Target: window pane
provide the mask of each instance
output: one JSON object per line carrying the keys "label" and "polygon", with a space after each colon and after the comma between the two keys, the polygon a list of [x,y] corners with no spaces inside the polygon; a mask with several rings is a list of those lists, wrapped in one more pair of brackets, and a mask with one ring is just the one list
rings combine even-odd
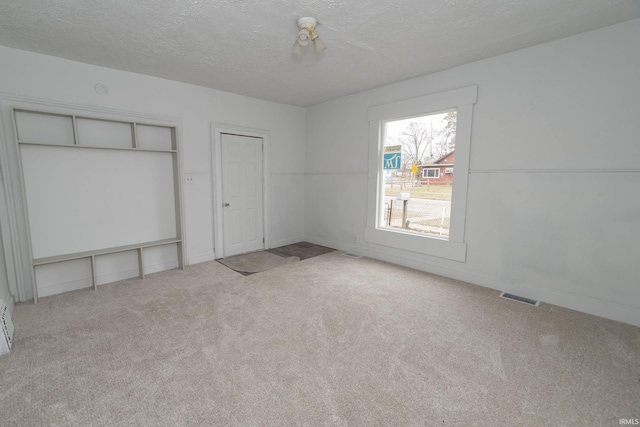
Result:
{"label": "window pane", "polygon": [[381,227],[411,232],[433,237],[448,238],[451,210],[457,113],[455,109],[439,113],[406,119],[385,122],[384,127],[385,135],[380,174],[384,179],[383,197],[378,200],[379,208],[385,215],[380,215]]}

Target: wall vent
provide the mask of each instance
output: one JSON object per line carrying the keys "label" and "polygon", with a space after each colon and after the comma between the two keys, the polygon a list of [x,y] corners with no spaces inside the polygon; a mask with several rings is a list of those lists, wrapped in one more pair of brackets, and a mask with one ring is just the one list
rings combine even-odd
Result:
{"label": "wall vent", "polygon": [[356,259],[362,258],[362,255],[353,254],[353,253],[346,252],[342,254],[343,256]]}
{"label": "wall vent", "polygon": [[507,299],[526,304],[531,306],[535,306],[535,307],[539,306],[540,302],[538,301],[523,297],[511,294],[504,292],[503,291],[500,295],[501,298]]}
{"label": "wall vent", "polygon": [[0,355],[8,353],[10,351],[12,343],[14,331],[14,327],[11,320],[8,310],[8,308],[4,301],[0,298],[0,328],[2,331],[0,334]]}

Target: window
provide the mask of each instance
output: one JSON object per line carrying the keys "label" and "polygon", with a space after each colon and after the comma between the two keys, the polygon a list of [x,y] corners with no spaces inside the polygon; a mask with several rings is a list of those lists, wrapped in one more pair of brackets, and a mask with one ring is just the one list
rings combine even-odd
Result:
{"label": "window", "polygon": [[[477,96],[477,86],[471,86],[369,108],[370,136],[370,154],[367,214],[367,226],[365,230],[365,240],[371,243],[464,262],[466,258],[466,247],[464,237],[472,114],[472,108]],[[453,175],[454,155],[457,174]],[[393,177],[389,180],[390,171]]]}
{"label": "window", "polygon": [[[392,120],[384,122],[383,143],[383,152],[384,158],[382,168],[386,174],[391,169],[400,170],[403,178],[392,182],[385,182],[384,197],[378,199],[378,205],[383,204],[384,215],[381,219],[380,227],[447,239],[449,234],[451,207],[451,198],[453,185],[452,179],[441,179],[441,163],[451,166],[455,149],[457,112],[454,108],[445,111],[397,120]],[[398,199],[400,193],[404,193],[407,201]],[[418,165],[425,165],[420,173]],[[390,151],[394,153],[395,157],[389,156]],[[391,162],[392,157],[396,163]]]}
{"label": "window", "polygon": [[423,170],[423,178],[439,178],[440,176],[440,169],[436,168],[426,168],[424,169]]}

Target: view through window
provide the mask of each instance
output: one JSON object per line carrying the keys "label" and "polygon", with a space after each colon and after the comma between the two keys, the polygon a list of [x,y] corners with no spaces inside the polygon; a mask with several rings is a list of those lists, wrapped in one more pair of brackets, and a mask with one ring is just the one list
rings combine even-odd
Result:
{"label": "view through window", "polygon": [[422,234],[426,236],[448,239],[450,223],[454,167],[457,111],[454,109],[423,116],[385,122],[384,129],[385,140],[383,150],[382,175],[384,179],[384,197],[379,199],[380,209],[385,214],[380,216],[381,227]]}

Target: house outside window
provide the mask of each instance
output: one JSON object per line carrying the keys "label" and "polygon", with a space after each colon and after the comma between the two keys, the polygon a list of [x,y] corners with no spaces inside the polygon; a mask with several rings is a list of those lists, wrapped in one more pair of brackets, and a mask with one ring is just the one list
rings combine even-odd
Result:
{"label": "house outside window", "polygon": [[440,177],[440,169],[436,168],[424,168],[423,171],[423,178],[436,178],[436,179]]}
{"label": "house outside window", "polygon": [[420,182],[422,186],[441,185],[453,185],[453,169],[455,158],[455,150],[452,150],[432,163],[432,164],[423,166]]}

